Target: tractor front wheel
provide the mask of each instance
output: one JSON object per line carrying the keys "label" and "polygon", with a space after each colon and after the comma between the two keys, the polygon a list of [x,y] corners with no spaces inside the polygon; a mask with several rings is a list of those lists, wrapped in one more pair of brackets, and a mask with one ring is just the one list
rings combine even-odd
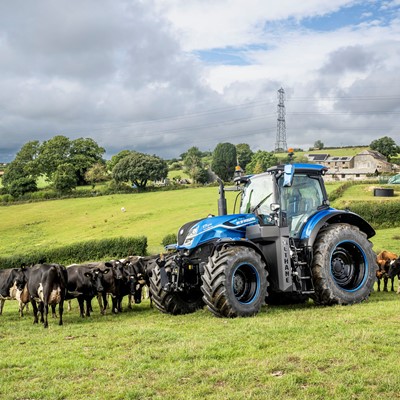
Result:
{"label": "tractor front wheel", "polygon": [[351,304],[358,303],[366,299],[369,295],[373,288],[375,276],[375,258],[372,248],[372,243],[367,239],[366,235],[355,226],[343,223],[330,225],[321,231],[317,237],[314,247],[314,254],[312,266],[312,271],[315,293],[312,297],[317,304],[325,305],[342,304]]}
{"label": "tractor front wheel", "polygon": [[150,278],[150,290],[152,297],[152,299],[157,309],[164,313],[175,315],[187,314],[192,313],[199,309],[204,307],[202,296],[200,289],[195,289],[188,293],[186,292],[166,291],[162,288],[161,283],[160,268],[157,264],[152,271]]}
{"label": "tractor front wheel", "polygon": [[202,276],[203,286],[202,284],[203,299],[210,311],[219,317],[243,317],[252,316],[258,313],[265,300],[267,289],[267,275],[266,266],[261,257],[255,250],[245,247],[234,246],[230,247],[226,246],[215,252],[209,259]]}

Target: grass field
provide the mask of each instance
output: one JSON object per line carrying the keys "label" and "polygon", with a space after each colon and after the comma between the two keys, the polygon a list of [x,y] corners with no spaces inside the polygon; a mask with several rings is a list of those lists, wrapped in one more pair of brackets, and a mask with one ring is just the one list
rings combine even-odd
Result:
{"label": "grass field", "polygon": [[[251,318],[225,319],[215,318],[205,309],[189,315],[175,317],[150,309],[148,300],[121,314],[101,316],[97,305],[93,301],[94,312],[90,318],[80,319],[76,300],[72,302],[73,310],[65,313],[63,326],[58,326],[56,320],[50,320],[48,329],[33,324],[32,312],[20,319],[16,302],[6,302],[0,321],[0,399],[20,400],[27,399],[43,400],[52,399],[78,400],[105,399],[219,399],[394,399],[400,397],[400,367],[397,350],[400,344],[400,330],[399,295],[389,292],[373,292],[367,302],[351,306],[316,307],[311,300],[307,304],[294,306],[264,306],[258,316]],[[166,234],[173,233],[185,222],[217,212],[218,189],[214,187],[174,191],[60,200],[0,207],[1,251],[4,256],[42,246],[56,246],[89,239],[129,235],[146,235],[149,240],[149,253],[161,251],[161,240]],[[387,248],[400,253],[398,228],[379,231],[373,239],[376,248]],[[235,193],[228,193],[231,213]],[[337,184],[328,184],[328,193],[337,188]],[[350,190],[345,196],[355,196]]]}
{"label": "grass field", "polygon": [[48,329],[32,324],[33,318],[31,312],[19,319],[16,302],[6,302],[4,312],[0,319],[0,398],[10,400],[33,399],[155,399],[238,399],[399,399],[400,383],[400,365],[398,358],[400,320],[398,295],[390,292],[373,292],[367,302],[351,306],[317,307],[311,302],[296,306],[265,306],[255,318],[217,319],[205,309],[189,315],[177,316],[164,315],[149,307],[148,300],[123,314],[101,316],[95,303],[93,315],[85,320],[79,317],[76,300],[71,312],[65,312],[64,326],[58,326],[57,320],[50,320]]}

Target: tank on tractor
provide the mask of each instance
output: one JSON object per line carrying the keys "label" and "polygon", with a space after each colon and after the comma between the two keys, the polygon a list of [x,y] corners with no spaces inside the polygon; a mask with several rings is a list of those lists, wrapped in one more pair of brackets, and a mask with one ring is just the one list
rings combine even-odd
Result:
{"label": "tank on tractor", "polygon": [[259,312],[263,304],[281,304],[305,302],[310,298],[317,304],[324,305],[359,303],[368,297],[373,287],[375,275],[375,258],[369,238],[375,234],[374,229],[360,216],[347,210],[337,210],[330,206],[323,180],[327,167],[311,164],[289,164],[270,168],[265,173],[237,178],[237,182],[241,197],[239,213],[227,215],[224,185],[220,181],[219,215],[189,222],[179,228],[177,244],[168,246],[170,252],[158,258],[150,280],[150,288],[156,307],[163,312],[176,315],[194,312],[205,305],[217,316],[223,317],[252,316]]}

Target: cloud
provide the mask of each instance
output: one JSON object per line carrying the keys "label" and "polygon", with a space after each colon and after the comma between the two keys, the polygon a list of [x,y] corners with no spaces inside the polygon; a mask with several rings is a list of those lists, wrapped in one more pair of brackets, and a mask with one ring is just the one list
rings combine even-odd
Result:
{"label": "cloud", "polygon": [[253,149],[273,150],[276,132],[277,89],[284,87],[286,94],[287,141],[291,146],[307,148],[320,138],[326,145],[367,144],[378,137],[387,135],[397,137],[400,88],[398,73],[400,62],[400,25],[399,4],[387,1],[383,11],[376,3],[351,0],[312,0],[307,2],[250,0],[245,3],[238,0],[193,0],[103,1],[100,6],[96,0],[83,0],[78,4],[66,0],[14,1],[0,4],[0,161],[10,161],[22,145],[29,140],[46,140],[58,134],[74,138],[91,137],[107,150],[108,156],[127,148],[159,155],[166,158],[176,157],[192,146],[211,151],[221,141],[248,142]]}

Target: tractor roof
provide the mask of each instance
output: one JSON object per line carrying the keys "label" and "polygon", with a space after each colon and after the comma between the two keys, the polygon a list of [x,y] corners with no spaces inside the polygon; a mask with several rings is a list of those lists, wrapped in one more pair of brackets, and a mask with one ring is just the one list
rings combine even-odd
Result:
{"label": "tractor roof", "polygon": [[[297,163],[294,164],[292,164],[295,170],[295,173],[303,173],[307,174],[311,173],[316,174],[320,174],[324,175],[328,168],[324,166],[316,164]],[[267,171],[270,172],[275,173],[279,171],[283,171],[284,169],[284,165],[280,165],[269,168]]]}

